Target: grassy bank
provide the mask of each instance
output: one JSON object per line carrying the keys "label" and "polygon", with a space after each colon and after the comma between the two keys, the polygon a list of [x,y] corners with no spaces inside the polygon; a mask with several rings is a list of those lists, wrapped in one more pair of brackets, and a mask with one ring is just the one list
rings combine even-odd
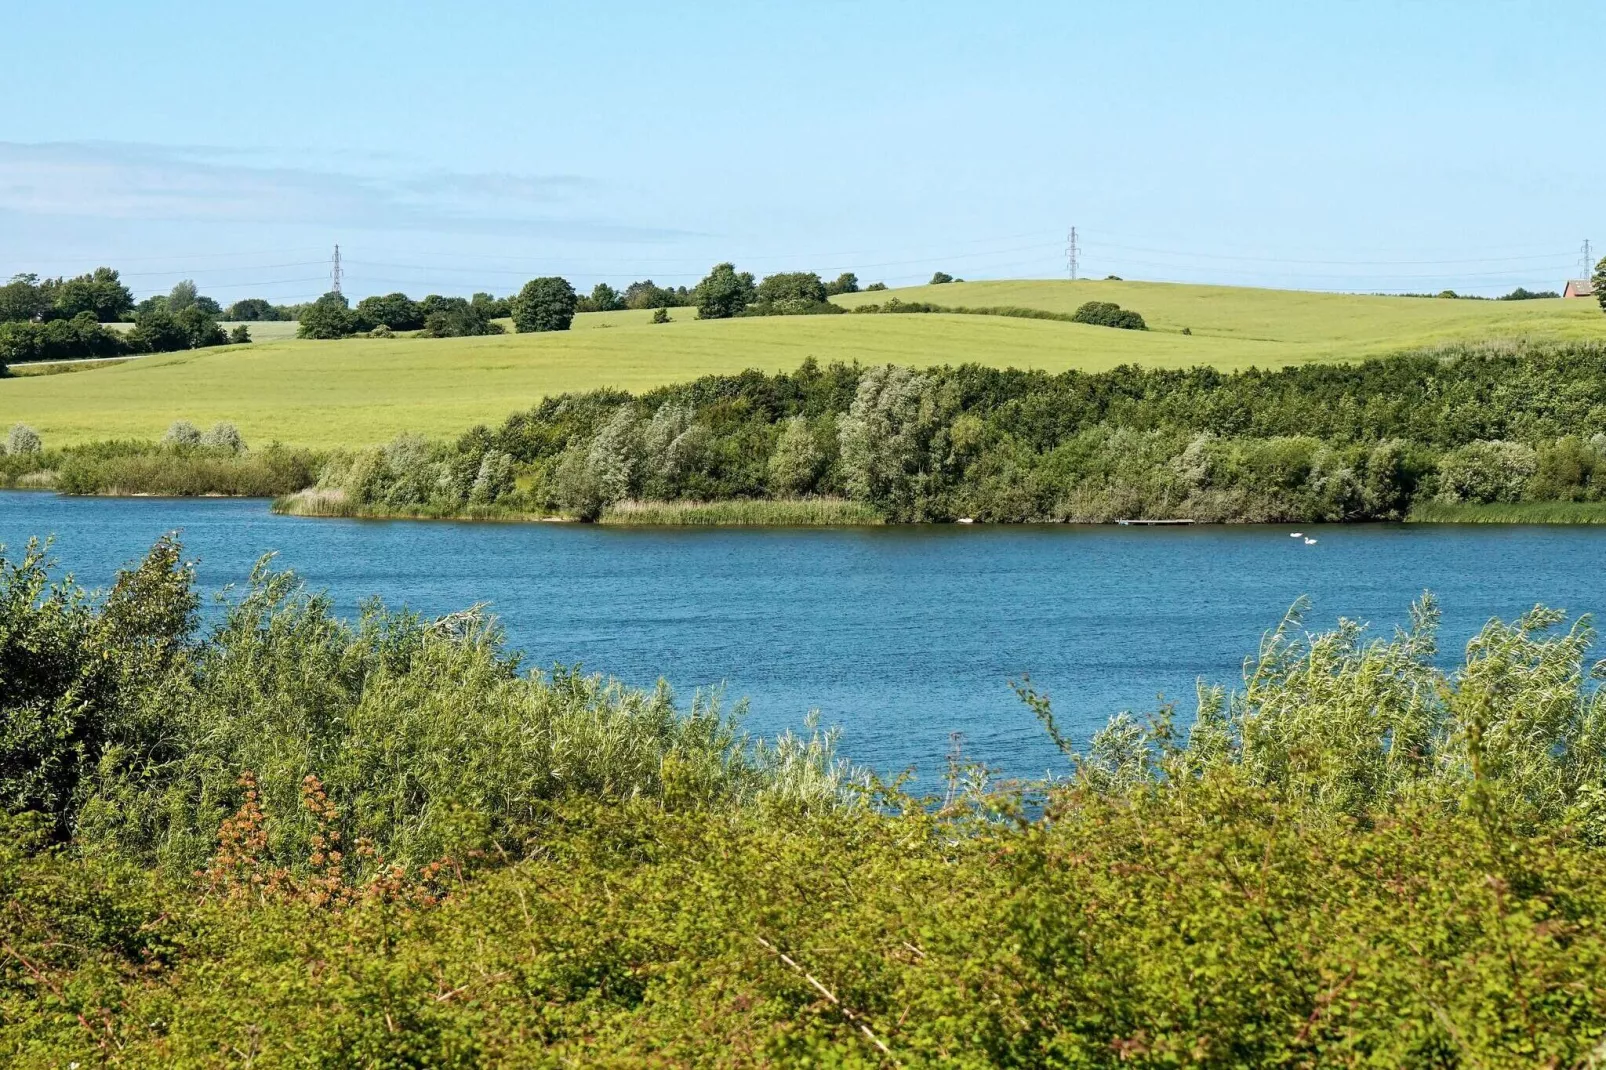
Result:
{"label": "grassy bank", "polygon": [[1606,502],[1529,502],[1484,504],[1463,502],[1453,503],[1426,501],[1413,506],[1407,518],[1411,523],[1471,524],[1593,524],[1606,523]]}
{"label": "grassy bank", "polygon": [[927,797],[877,783],[837,760],[827,735],[754,743],[719,709],[564,671],[524,673],[491,622],[473,610],[432,621],[371,605],[358,623],[333,618],[328,601],[261,567],[207,632],[181,548],[165,541],[100,600],[52,583],[34,554],[0,561],[0,894],[0,1056],[10,1066],[480,1065],[1167,1066],[1591,1066],[1606,1025],[1606,703],[1587,685],[1591,631],[1546,610],[1484,628],[1454,673],[1438,666],[1433,604],[1416,606],[1410,631],[1371,643],[1351,626],[1320,634],[1293,617],[1266,638],[1235,694],[1204,688],[1191,726],[1120,716],[1088,741],[1064,740],[1045,696],[1022,694],[1069,759],[1058,779],[1010,787],[958,756]]}
{"label": "grassy bank", "polygon": [[836,498],[811,498],[807,499],[742,499],[712,502],[624,500],[607,505],[598,521],[603,524],[653,526],[856,526],[881,524],[885,521],[869,504]]}
{"label": "grassy bank", "polygon": [[273,497],[288,494],[314,483],[324,458],[314,452],[272,444],[252,451],[198,446],[168,446],[142,441],[113,441],[0,457],[0,488],[53,489],[68,494],[122,496],[136,495]]}
{"label": "grassy bank", "polygon": [[275,514],[319,518],[445,520],[524,522],[570,519],[560,514],[522,509],[511,505],[461,503],[448,506],[443,504],[397,505],[353,502],[342,489],[312,486],[276,497],[271,507]]}
{"label": "grassy bank", "polygon": [[1481,302],[1376,297],[1147,283],[1024,281],[953,284],[839,297],[845,306],[899,299],[975,308],[1005,307],[1068,314],[1088,300],[1112,300],[1145,316],[1151,330],[1138,332],[992,315],[803,316],[697,321],[691,309],[671,309],[674,322],[655,326],[643,311],[581,315],[570,332],[450,339],[261,340],[248,347],[160,355],[69,376],[26,377],[0,382],[0,427],[21,419],[60,445],[116,437],[155,437],[174,419],[235,421],[247,437],[321,448],[371,446],[403,433],[449,435],[560,393],[609,387],[639,392],[712,374],[793,370],[805,359],[919,367],[974,362],[994,367],[1098,371],[1129,364],[1152,368],[1274,368],[1321,361],[1344,362],[1420,346],[1493,339],[1578,340],[1606,338],[1606,318],[1586,301]]}

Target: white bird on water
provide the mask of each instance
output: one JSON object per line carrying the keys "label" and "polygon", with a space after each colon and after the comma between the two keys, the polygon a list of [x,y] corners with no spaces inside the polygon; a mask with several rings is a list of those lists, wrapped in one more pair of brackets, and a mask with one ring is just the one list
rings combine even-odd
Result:
{"label": "white bird on water", "polygon": [[1290,533],[1290,537],[1297,538],[1301,538],[1304,534],[1301,532],[1294,532]]}
{"label": "white bird on water", "polygon": [[1304,538],[1304,545],[1315,545],[1318,540],[1314,538]]}

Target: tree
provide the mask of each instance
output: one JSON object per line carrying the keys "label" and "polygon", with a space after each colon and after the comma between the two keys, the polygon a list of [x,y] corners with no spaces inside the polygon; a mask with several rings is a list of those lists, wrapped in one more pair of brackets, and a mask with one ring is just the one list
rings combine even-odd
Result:
{"label": "tree", "polygon": [[297,337],[307,339],[335,339],[347,337],[355,333],[359,328],[357,317],[350,309],[346,298],[338,292],[328,292],[301,311]]}
{"label": "tree", "polygon": [[229,344],[246,344],[252,342],[252,338],[249,329],[245,323],[238,323],[229,333]]}
{"label": "tree", "polygon": [[694,291],[700,319],[730,318],[741,313],[757,295],[752,274],[747,272],[738,273],[732,263],[717,264],[704,279],[700,281]]}
{"label": "tree", "polygon": [[424,335],[431,337],[458,337],[503,334],[503,327],[489,319],[487,305],[476,305],[461,298],[438,298],[424,321]]}
{"label": "tree", "polygon": [[823,470],[826,459],[806,418],[802,416],[792,416],[786,422],[768,462],[769,489],[772,493],[799,495],[811,492]]}
{"label": "tree", "polygon": [[624,307],[631,309],[646,309],[670,307],[676,303],[674,291],[657,286],[651,279],[633,282],[628,285],[623,294]]}
{"label": "tree", "polygon": [[129,336],[130,343],[138,350],[151,353],[168,352],[189,348],[189,335],[174,315],[164,307],[144,309],[136,313],[135,327]]}
{"label": "tree", "polygon": [[226,344],[228,340],[226,332],[217,324],[216,320],[201,307],[199,303],[195,303],[177,313],[173,318],[184,333],[186,344],[184,348],[200,348]]}
{"label": "tree", "polygon": [[1592,281],[1593,292],[1604,313],[1606,311],[1606,257],[1602,259],[1596,266]]}
{"label": "tree", "polygon": [[834,281],[826,284],[825,289],[828,296],[832,296],[859,292],[860,287],[856,274],[851,272],[844,272]]}
{"label": "tree", "polygon": [[541,277],[526,283],[512,303],[512,314],[517,330],[522,333],[569,330],[575,313],[577,302],[576,293],[568,281],[560,277]]}
{"label": "tree", "polygon": [[945,284],[955,281],[954,277],[942,271],[935,271],[930,281],[930,285]]}
{"label": "tree", "polygon": [[118,322],[134,307],[133,293],[121,283],[119,273],[109,267],[98,267],[91,273],[60,282],[55,288],[53,305],[56,315],[67,320],[85,312],[92,313],[98,322]]}
{"label": "tree", "polygon": [[590,311],[607,312],[620,310],[626,307],[624,297],[610,285],[604,282],[599,282],[594,287],[589,297]]}
{"label": "tree", "polygon": [[227,308],[224,319],[237,322],[280,321],[289,318],[281,307],[274,305],[264,299],[252,298],[238,301]]}
{"label": "tree", "polygon": [[365,298],[358,303],[355,312],[361,328],[369,329],[383,325],[394,331],[405,330],[416,330],[423,327],[426,317],[419,304],[411,300],[403,293],[398,292],[385,295],[376,295]]}
{"label": "tree", "polygon": [[31,322],[42,318],[52,305],[41,289],[39,277],[34,274],[17,274],[8,283],[0,287],[0,322]]}
{"label": "tree", "polygon": [[476,292],[471,297],[470,304],[488,319],[504,318],[511,316],[510,298],[497,298],[487,292]]}
{"label": "tree", "polygon": [[167,298],[167,307],[170,312],[177,313],[195,304],[198,297],[198,289],[194,281],[186,279],[174,285]]}
{"label": "tree", "polygon": [[826,287],[817,274],[811,272],[776,273],[765,278],[757,287],[756,294],[758,302],[767,305],[784,304],[816,304],[825,302],[828,292]]}
{"label": "tree", "polygon": [[858,384],[849,412],[840,425],[839,435],[842,463],[850,495],[881,507],[894,516],[909,516],[916,493],[925,430],[921,402],[927,379],[904,366],[887,365],[868,370]]}

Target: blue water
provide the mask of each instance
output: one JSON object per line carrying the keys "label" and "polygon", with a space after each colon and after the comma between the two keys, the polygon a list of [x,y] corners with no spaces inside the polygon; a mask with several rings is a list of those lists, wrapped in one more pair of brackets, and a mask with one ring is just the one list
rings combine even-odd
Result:
{"label": "blue water", "polygon": [[663,676],[687,701],[696,689],[723,684],[727,698],[750,697],[749,728],[761,735],[800,725],[811,708],[842,729],[845,754],[882,769],[937,773],[952,732],[963,732],[966,754],[1021,776],[1059,767],[1059,759],[1007,683],[1025,673],[1053,696],[1060,718],[1080,735],[1120,709],[1153,710],[1161,692],[1191,714],[1195,680],[1236,683],[1244,657],[1300,594],[1313,597],[1309,626],[1329,627],[1341,614],[1391,631],[1424,588],[1437,594],[1444,612],[1443,648],[1452,656],[1490,616],[1512,617],[1539,601],[1580,613],[1606,611],[1606,530],[1587,527],[1370,526],[1313,528],[1317,545],[1290,538],[1286,527],[949,527],[873,529],[618,529],[575,525],[344,521],[274,517],[262,501],[64,498],[40,493],[0,492],[0,541],[17,551],[30,535],[56,535],[54,556],[87,587],[101,586],[162,533],[178,529],[209,590],[244,581],[255,558],[270,550],[348,613],[372,594],[435,615],[487,600],[530,665],[575,662],[644,686]]}

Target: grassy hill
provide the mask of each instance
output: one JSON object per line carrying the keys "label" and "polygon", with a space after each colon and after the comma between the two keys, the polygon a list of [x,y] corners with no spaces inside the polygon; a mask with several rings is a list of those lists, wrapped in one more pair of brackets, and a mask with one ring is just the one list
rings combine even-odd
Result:
{"label": "grassy hill", "polygon": [[897,298],[966,307],[1015,306],[1069,312],[1088,299],[1112,300],[1143,313],[1152,330],[1131,332],[1052,321],[942,314],[762,318],[700,322],[691,309],[673,309],[674,323],[653,326],[644,311],[580,316],[570,333],[444,340],[410,338],[317,342],[264,338],[252,345],[147,357],[67,374],[20,377],[0,383],[0,426],[25,420],[55,445],[118,437],[153,437],[180,417],[199,424],[232,419],[251,443],[279,440],[305,446],[361,445],[386,440],[402,430],[446,436],[478,422],[493,422],[547,394],[606,386],[637,390],[712,373],[795,368],[805,358],[928,366],[971,361],[999,367],[1100,370],[1128,362],[1157,367],[1271,367],[1317,360],[1346,360],[1449,341],[1490,338],[1606,338],[1606,319],[1594,303],[1582,301],[1481,302],[1360,296],[1149,283],[1041,281],[962,283],[842,297],[846,306]]}

